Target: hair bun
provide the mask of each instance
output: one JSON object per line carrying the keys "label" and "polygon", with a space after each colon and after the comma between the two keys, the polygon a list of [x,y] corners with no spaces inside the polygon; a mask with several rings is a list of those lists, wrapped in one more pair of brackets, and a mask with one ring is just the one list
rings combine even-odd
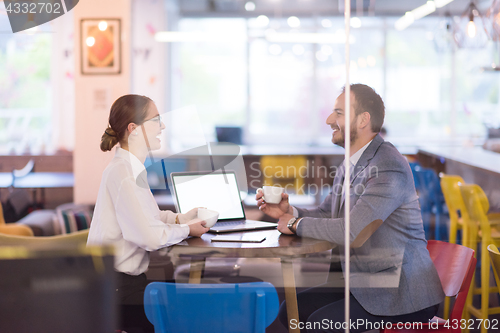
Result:
{"label": "hair bun", "polygon": [[109,127],[105,130],[105,134],[107,134],[109,136],[113,137],[117,137],[117,135],[115,131],[110,127]]}
{"label": "hair bun", "polygon": [[104,132],[101,138],[101,142],[100,147],[102,151],[109,151],[119,142],[118,137],[118,136],[114,130],[110,127],[108,127]]}

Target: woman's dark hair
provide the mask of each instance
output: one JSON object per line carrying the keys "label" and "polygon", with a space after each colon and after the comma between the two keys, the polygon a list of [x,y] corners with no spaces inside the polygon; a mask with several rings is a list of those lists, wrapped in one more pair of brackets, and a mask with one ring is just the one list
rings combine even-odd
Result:
{"label": "woman's dark hair", "polygon": [[[355,103],[354,108],[356,117],[364,112],[368,112],[370,115],[372,132],[376,133],[380,132],[384,121],[385,113],[385,108],[384,103],[381,97],[376,93],[374,89],[366,85],[362,84],[351,84],[350,88],[355,97]],[[342,89],[343,94],[345,91],[345,86]]]}
{"label": "woman's dark hair", "polygon": [[108,128],[104,132],[101,138],[101,142],[100,147],[102,151],[109,151],[118,143],[123,141],[127,132],[128,124],[133,123],[140,125],[146,120],[149,103],[153,101],[145,96],[135,95],[131,94],[122,96],[115,101],[111,107],[110,111]]}

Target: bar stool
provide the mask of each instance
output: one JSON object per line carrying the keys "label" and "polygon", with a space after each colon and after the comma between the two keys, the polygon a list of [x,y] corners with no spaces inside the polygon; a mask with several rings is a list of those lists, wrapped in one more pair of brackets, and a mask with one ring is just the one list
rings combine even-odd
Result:
{"label": "bar stool", "polygon": [[[461,176],[453,175],[448,175],[440,172],[440,182],[445,201],[448,208],[450,222],[449,233],[449,243],[457,243],[457,231],[464,228],[462,217],[465,207],[459,185],[465,183]],[[463,230],[461,243],[466,246],[467,246],[466,234]]]}
{"label": "bar stool", "polygon": [[[490,287],[490,261],[487,248],[489,244],[495,244],[498,248],[500,245],[500,231],[491,228],[487,213],[489,209],[489,202],[481,187],[475,184],[459,184],[463,199],[466,211],[462,212],[463,225],[467,224],[466,230],[468,242],[467,246],[471,248],[477,252],[478,242],[481,241],[481,280],[480,287],[473,286],[473,292],[469,294],[466,304],[466,308],[464,317],[467,321],[471,315],[479,319],[487,320],[490,314],[500,314],[500,307],[489,307],[489,293],[498,293],[498,287]],[[472,303],[472,299],[475,294],[481,294],[481,304],[480,308],[476,308]],[[481,327],[481,333],[486,333],[487,330],[483,324]]]}
{"label": "bar stool", "polygon": [[[460,228],[462,231],[462,239],[461,241],[462,245],[467,246],[467,232],[466,232],[462,218],[463,212],[465,212],[467,219],[468,217],[459,186],[460,183],[464,183],[463,179],[459,176],[453,175],[447,175],[443,173],[440,173],[440,182],[445,201],[448,208],[450,222],[449,227],[449,243],[456,244],[457,242],[457,232]],[[448,315],[450,306],[450,298],[446,297],[444,304],[444,319],[448,319]]]}

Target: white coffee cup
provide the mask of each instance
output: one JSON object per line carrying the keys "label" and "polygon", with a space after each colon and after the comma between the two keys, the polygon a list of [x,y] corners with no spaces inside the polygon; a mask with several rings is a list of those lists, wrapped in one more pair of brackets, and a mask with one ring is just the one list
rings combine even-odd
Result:
{"label": "white coffee cup", "polygon": [[211,210],[204,208],[198,208],[198,218],[206,222],[205,227],[210,228],[214,226],[218,219],[219,215],[218,211]]}
{"label": "white coffee cup", "polygon": [[263,192],[263,200],[267,203],[274,204],[278,204],[281,202],[282,198],[282,194],[284,190],[282,187],[272,186],[264,186],[261,188],[257,189],[257,192]]}

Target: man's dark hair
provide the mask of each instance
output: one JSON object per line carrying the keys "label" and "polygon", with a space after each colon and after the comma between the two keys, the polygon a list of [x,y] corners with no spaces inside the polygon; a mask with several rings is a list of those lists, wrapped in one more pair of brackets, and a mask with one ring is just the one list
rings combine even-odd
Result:
{"label": "man's dark hair", "polygon": [[[385,108],[384,103],[381,97],[376,93],[374,89],[366,85],[362,84],[351,84],[350,87],[351,93],[353,93],[355,97],[355,106],[354,104],[355,115],[357,116],[367,111],[370,115],[371,123],[371,128],[373,132],[378,133],[381,129],[384,121],[385,113]],[[345,87],[343,87],[341,92],[345,93]]]}

